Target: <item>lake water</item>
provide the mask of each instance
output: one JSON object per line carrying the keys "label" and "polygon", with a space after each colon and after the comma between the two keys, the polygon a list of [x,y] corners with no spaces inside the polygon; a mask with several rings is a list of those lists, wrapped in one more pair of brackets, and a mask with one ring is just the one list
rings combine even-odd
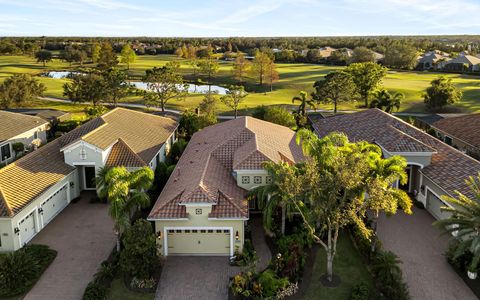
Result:
{"label": "lake water", "polygon": [[[209,90],[209,85],[202,85],[188,84],[188,92],[191,93],[207,93]],[[228,89],[219,86],[213,85],[211,85],[211,90],[212,92],[216,92],[221,95],[225,95],[227,90]],[[143,82],[132,82],[130,83],[139,89],[147,90],[147,83]]]}
{"label": "lake water", "polygon": [[[210,85],[203,85],[189,84],[188,91],[190,93],[207,93],[210,87],[212,92],[216,92],[221,95],[225,95],[227,90],[226,88],[220,86],[214,85],[208,86]],[[72,74],[78,74],[78,72],[62,71],[52,71],[44,74],[44,76],[56,79],[62,79],[67,77]],[[132,82],[130,83],[139,89],[147,90],[147,83],[143,82]]]}

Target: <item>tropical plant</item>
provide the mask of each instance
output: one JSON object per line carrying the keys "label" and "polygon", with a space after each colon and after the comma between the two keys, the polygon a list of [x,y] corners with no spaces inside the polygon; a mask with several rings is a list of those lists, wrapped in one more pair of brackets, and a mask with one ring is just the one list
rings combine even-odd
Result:
{"label": "tropical plant", "polygon": [[301,91],[299,95],[292,98],[292,103],[299,102],[301,102],[300,103],[298,107],[298,114],[304,117],[306,117],[307,113],[307,105],[311,108],[315,108],[316,104],[314,99],[308,99],[308,93],[304,91]]}
{"label": "tropical plant", "polygon": [[468,270],[471,272],[477,272],[480,260],[480,174],[476,177],[470,177],[466,182],[474,198],[472,199],[460,192],[456,191],[456,197],[442,196],[442,200],[451,205],[440,208],[444,211],[452,214],[448,218],[436,221],[434,225],[439,227],[452,234],[457,242],[453,257],[453,259],[457,259],[461,256],[468,252],[470,255],[470,260],[468,263]]}
{"label": "tropical plant", "polygon": [[87,286],[82,298],[82,300],[102,300],[106,299],[107,291],[106,287],[105,287],[97,282],[95,281],[91,281]]}
{"label": "tropical plant", "polygon": [[104,167],[99,170],[96,178],[97,190],[100,197],[108,199],[109,203],[109,214],[114,219],[115,225],[115,232],[117,236],[117,251],[120,251],[120,238],[122,234],[130,225],[130,220],[131,214],[141,207],[146,207],[150,204],[150,199],[148,195],[145,191],[151,187],[154,177],[153,171],[149,167],[144,167],[134,171],[129,171],[124,167]]}
{"label": "tropical plant", "polygon": [[372,108],[378,108],[388,113],[392,113],[394,110],[398,111],[404,98],[405,98],[404,94],[397,92],[392,95],[386,89],[381,89],[374,94],[374,99],[371,101],[370,106]]}
{"label": "tropical plant", "polygon": [[372,264],[372,271],[374,275],[378,280],[376,283],[381,292],[385,295],[387,299],[391,299],[406,300],[410,299],[408,287],[404,281],[401,269],[399,264],[402,263],[398,257],[393,253],[389,251],[385,251],[377,254]]}

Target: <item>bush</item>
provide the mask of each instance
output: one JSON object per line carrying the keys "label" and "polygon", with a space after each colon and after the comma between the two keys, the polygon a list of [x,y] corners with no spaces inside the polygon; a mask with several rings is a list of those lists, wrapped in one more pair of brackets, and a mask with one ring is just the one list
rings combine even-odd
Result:
{"label": "bush", "polygon": [[410,298],[407,285],[403,280],[402,272],[399,266],[401,262],[395,254],[389,251],[382,251],[377,254],[372,263],[372,271],[375,278],[377,286],[382,293],[389,299],[405,300]]}
{"label": "bush", "polygon": [[258,258],[255,251],[253,247],[253,245],[250,239],[245,239],[243,249],[241,253],[235,253],[235,264],[238,266],[247,266],[253,264]]}
{"label": "bush", "polygon": [[84,110],[85,114],[86,114],[88,119],[92,119],[96,117],[100,116],[108,112],[108,108],[104,106],[100,105],[96,105],[98,106],[87,106]]}
{"label": "bush", "polygon": [[43,272],[53,260],[56,256],[56,251],[55,251],[44,245],[28,245],[14,252],[0,255],[0,284],[0,296],[3,297],[15,296],[26,292],[33,286]]}
{"label": "bush", "polygon": [[462,271],[467,271],[473,258],[473,254],[467,249],[464,251],[458,247],[459,243],[455,240],[451,241],[450,243],[446,253],[445,254],[448,262],[452,265],[458,269]]}
{"label": "bush", "polygon": [[100,284],[95,281],[93,281],[88,284],[83,296],[83,300],[101,300],[106,299],[107,290],[104,286]]}
{"label": "bush", "polygon": [[288,110],[283,107],[279,106],[272,106],[265,109],[264,120],[267,121],[280,125],[288,127],[294,127],[296,124],[295,118]]}
{"label": "bush", "polygon": [[149,279],[153,276],[159,264],[159,259],[157,255],[156,237],[155,236],[152,229],[152,225],[146,220],[140,219],[135,222],[135,224],[126,231],[124,235],[123,242],[124,248],[120,255],[120,266],[125,275],[131,278],[135,277],[139,279]]}
{"label": "bush", "polygon": [[59,122],[57,126],[57,131],[59,132],[63,132],[65,133],[70,131],[76,128],[83,123],[82,121],[78,120],[66,120],[68,121]]}
{"label": "bush", "polygon": [[350,298],[350,300],[369,300],[370,298],[370,290],[369,286],[365,282],[361,282],[353,287],[352,290]]}
{"label": "bush", "polygon": [[312,241],[310,237],[304,232],[285,236],[283,236],[277,240],[278,254],[274,261],[274,269],[281,277],[288,277],[292,281],[298,281],[300,278],[304,268],[306,259],[305,247],[310,246]]}
{"label": "bush", "polygon": [[276,275],[274,271],[270,270],[267,270],[259,274],[258,279],[258,284],[260,285],[262,292],[262,297],[274,297],[280,289],[282,289],[288,286],[289,282],[287,278],[280,278]]}
{"label": "bush", "polygon": [[20,142],[17,142],[12,144],[12,147],[17,157],[18,153],[19,154],[23,153],[25,149],[25,145],[24,144]]}
{"label": "bush", "polygon": [[170,151],[168,154],[167,160],[169,164],[176,164],[180,158],[187,145],[188,144],[186,140],[182,139],[178,139],[171,147]]}
{"label": "bush", "polygon": [[287,278],[281,278],[277,276],[273,270],[267,270],[261,273],[245,272],[235,275],[230,284],[230,288],[233,294],[241,299],[270,299],[277,298],[277,294],[286,294],[295,293],[298,288],[294,286],[290,287],[289,282]]}

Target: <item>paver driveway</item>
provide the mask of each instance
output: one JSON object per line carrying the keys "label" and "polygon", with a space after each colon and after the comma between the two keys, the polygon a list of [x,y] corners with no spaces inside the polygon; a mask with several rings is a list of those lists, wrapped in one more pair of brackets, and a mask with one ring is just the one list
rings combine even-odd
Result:
{"label": "paver driveway", "polygon": [[230,277],[236,274],[241,270],[237,267],[231,267],[228,262],[228,257],[206,257],[184,256],[169,256],[166,261],[157,290],[155,299],[160,300],[223,300],[228,299],[228,282]]}
{"label": "paver driveway", "polygon": [[478,299],[447,262],[444,254],[448,246],[448,235],[443,235],[440,230],[432,226],[434,219],[427,211],[414,208],[413,215],[409,216],[400,211],[396,216],[388,217],[382,216],[378,224],[378,233],[385,249],[391,250],[399,256],[403,263],[401,267],[409,287],[412,299],[427,300],[450,300],[454,299],[471,300]]}
{"label": "paver driveway", "polygon": [[107,204],[89,204],[89,198],[93,195],[89,193],[82,193],[81,199],[76,203],[72,203],[65,209],[33,239],[31,243],[40,244],[45,244],[58,251],[58,255],[33,288],[26,296],[25,300],[47,299],[76,300],[81,299],[86,286],[98,269],[102,261],[106,259],[115,245],[115,237],[113,233],[113,223],[107,212],[108,208]]}

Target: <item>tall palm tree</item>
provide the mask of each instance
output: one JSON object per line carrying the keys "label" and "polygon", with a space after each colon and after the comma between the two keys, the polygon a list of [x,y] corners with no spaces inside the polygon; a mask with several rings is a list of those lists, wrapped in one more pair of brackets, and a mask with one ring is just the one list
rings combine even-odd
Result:
{"label": "tall palm tree", "polygon": [[370,106],[372,108],[378,108],[384,110],[388,113],[393,113],[394,109],[398,111],[401,105],[402,100],[405,98],[404,94],[397,92],[393,95],[388,92],[387,90],[383,89],[378,91],[375,94],[375,99],[371,101]]}
{"label": "tall palm tree", "polygon": [[130,172],[124,167],[105,167],[100,169],[96,177],[97,189],[100,197],[106,197],[110,203],[109,212],[115,223],[115,231],[117,238],[117,251],[120,251],[120,238],[122,234],[130,225],[130,218],[132,213],[139,208],[148,206],[150,202],[150,198],[145,191],[152,185],[154,176],[153,172],[150,168],[146,167]]}
{"label": "tall palm tree", "polygon": [[449,212],[453,214],[448,218],[434,222],[434,225],[442,228],[447,232],[452,234],[457,240],[459,244],[454,255],[457,258],[468,251],[472,254],[472,259],[469,265],[468,270],[471,272],[476,272],[480,261],[480,173],[476,178],[471,177],[466,181],[475,198],[471,199],[457,191],[457,197],[442,196],[442,199],[454,207],[441,207],[442,211]]}
{"label": "tall palm tree", "polygon": [[305,117],[307,113],[306,111],[307,107],[307,105],[315,109],[316,105],[315,101],[312,99],[307,99],[308,93],[304,91],[301,91],[299,95],[292,98],[292,103],[299,102],[300,102],[300,104],[298,108],[298,112],[301,116]]}

